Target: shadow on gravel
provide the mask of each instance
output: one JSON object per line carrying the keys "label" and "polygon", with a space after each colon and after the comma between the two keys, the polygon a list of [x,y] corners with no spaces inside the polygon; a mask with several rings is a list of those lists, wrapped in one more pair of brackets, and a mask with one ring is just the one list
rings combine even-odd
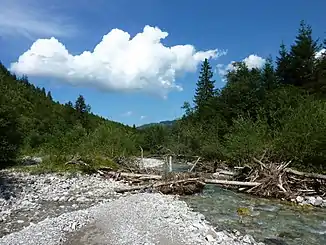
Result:
{"label": "shadow on gravel", "polygon": [[0,171],[0,199],[3,199],[8,200],[12,197],[16,197],[16,194],[22,191],[22,187],[18,185],[18,181],[15,177],[15,176],[5,171],[1,170]]}

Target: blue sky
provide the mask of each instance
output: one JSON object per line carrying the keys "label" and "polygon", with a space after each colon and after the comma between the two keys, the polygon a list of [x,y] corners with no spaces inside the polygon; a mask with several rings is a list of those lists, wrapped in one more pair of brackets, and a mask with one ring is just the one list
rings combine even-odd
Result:
{"label": "blue sky", "polygon": [[[251,0],[247,1],[181,0],[176,1],[166,0],[92,0],[54,0],[50,3],[46,0],[0,0],[0,60],[15,73],[27,73],[31,82],[52,92],[53,98],[61,102],[74,101],[80,93],[91,106],[93,112],[107,118],[127,124],[141,124],[173,119],[182,115],[181,107],[184,101],[192,101],[201,60],[207,57],[216,71],[216,86],[222,87],[224,83],[220,76],[232,61],[245,60],[248,65],[261,66],[268,55],[276,56],[281,40],[290,45],[296,34],[300,20],[303,19],[313,26],[314,36],[324,38],[326,29],[325,0],[316,0],[312,2],[302,0],[272,1]],[[102,37],[110,32],[104,42]],[[132,38],[139,33],[137,40]],[[83,51],[91,51],[82,55]]]}

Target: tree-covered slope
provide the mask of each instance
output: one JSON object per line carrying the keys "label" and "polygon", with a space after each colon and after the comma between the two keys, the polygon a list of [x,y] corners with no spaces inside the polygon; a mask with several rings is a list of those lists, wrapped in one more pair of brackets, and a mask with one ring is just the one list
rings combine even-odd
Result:
{"label": "tree-covered slope", "polygon": [[44,88],[39,88],[30,83],[26,77],[18,78],[12,74],[0,63],[0,135],[1,139],[0,144],[0,161],[3,162],[14,159],[19,154],[26,153],[59,154],[98,154],[112,157],[118,154],[129,154],[133,152],[137,145],[135,132],[132,128],[116,122],[106,120],[90,112],[90,108],[85,102],[84,96],[79,96],[74,104],[70,102],[64,105],[54,101],[53,100],[50,92],[46,92]]}

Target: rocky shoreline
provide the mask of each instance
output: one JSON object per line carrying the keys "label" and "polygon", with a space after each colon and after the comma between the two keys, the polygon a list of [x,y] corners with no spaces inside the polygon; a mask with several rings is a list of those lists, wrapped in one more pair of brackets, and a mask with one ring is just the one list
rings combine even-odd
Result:
{"label": "rocky shoreline", "polygon": [[[191,211],[187,204],[173,196],[167,196],[156,193],[120,194],[115,193],[113,189],[125,186],[125,183],[104,179],[96,175],[88,176],[67,174],[63,175],[52,174],[32,175],[10,171],[1,171],[0,222],[0,244],[67,244],[71,238],[71,244],[80,238],[78,234],[95,225],[98,231],[105,231],[104,234],[111,234],[110,239],[106,244],[167,244],[171,245],[184,244],[227,244],[234,245],[257,244],[251,236],[247,235],[243,236],[237,232],[231,233],[224,231],[216,231],[205,219],[203,215]],[[76,244],[82,244],[80,239]],[[101,236],[102,240],[107,238]],[[89,241],[83,244],[90,244]]]}

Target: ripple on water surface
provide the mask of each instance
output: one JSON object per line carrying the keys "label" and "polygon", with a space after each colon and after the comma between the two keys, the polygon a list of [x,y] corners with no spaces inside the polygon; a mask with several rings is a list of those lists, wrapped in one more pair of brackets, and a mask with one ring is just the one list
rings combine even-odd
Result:
{"label": "ripple on water surface", "polygon": [[[283,204],[277,201],[251,197],[247,195],[226,190],[209,184],[205,189],[203,195],[184,197],[183,199],[196,211],[203,213],[206,217],[213,225],[217,225],[219,229],[231,230],[235,229],[241,232],[253,235],[258,241],[262,241],[266,238],[273,238],[277,237],[283,239],[288,245],[322,245],[326,244],[326,210],[321,208],[305,209]],[[248,216],[239,217],[236,210],[240,207],[246,208],[250,211]]]}

